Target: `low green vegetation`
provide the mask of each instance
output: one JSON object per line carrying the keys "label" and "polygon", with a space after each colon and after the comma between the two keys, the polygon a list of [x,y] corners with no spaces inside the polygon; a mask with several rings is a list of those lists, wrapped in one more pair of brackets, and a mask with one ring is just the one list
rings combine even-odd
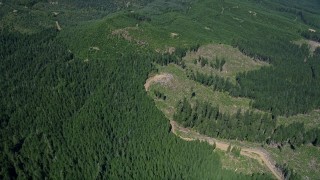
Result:
{"label": "low green vegetation", "polygon": [[266,147],[268,151],[277,162],[280,165],[286,165],[295,172],[299,174],[303,179],[317,179],[319,176],[319,171],[318,173],[320,162],[320,155],[319,148],[311,147],[313,146],[302,146],[297,150],[293,150],[288,146],[283,147],[279,149],[278,147]]}
{"label": "low green vegetation", "polygon": [[164,101],[157,101],[155,104],[165,106],[168,111],[165,112],[171,112],[168,114],[171,119],[176,105],[180,101],[187,97],[190,101],[194,102],[199,101],[201,102],[206,101],[214,103],[218,105],[221,111],[226,112],[236,113],[238,109],[248,110],[250,107],[250,100],[245,98],[235,98],[231,96],[226,92],[219,92],[207,87],[188,79],[185,70],[178,66],[173,64],[168,64],[170,65],[164,67],[158,66],[158,73],[163,74],[169,74],[173,76],[172,80],[165,85],[157,84],[152,85],[150,91],[158,90],[166,95],[167,99]]}
{"label": "low green vegetation", "polygon": [[240,172],[245,174],[260,173],[269,173],[269,171],[265,166],[261,164],[257,161],[253,159],[249,158],[245,156],[240,156],[238,157],[231,154],[226,153],[223,151],[216,150],[216,151],[219,155],[221,159],[221,163],[223,167],[229,170],[231,170],[235,172]]}
{"label": "low green vegetation", "polygon": [[294,123],[304,123],[304,127],[307,129],[311,129],[315,127],[320,127],[320,123],[319,118],[320,120],[320,114],[319,110],[315,110],[311,112],[306,114],[299,114],[294,116],[286,117],[279,117],[277,122],[278,124],[278,126],[283,125],[287,126],[288,125]]}
{"label": "low green vegetation", "polygon": [[[188,53],[184,59],[187,67],[195,72],[197,71],[211,75],[210,74],[218,75],[225,78],[229,77],[231,81],[235,83],[236,75],[241,72],[246,72],[252,70],[257,70],[264,66],[268,66],[268,64],[262,61],[256,60],[246,56],[237,49],[227,45],[221,44],[208,44],[210,45],[201,46],[196,52],[192,52]],[[207,65],[203,66],[197,61],[201,58],[208,60],[206,64]],[[194,63],[196,59],[196,63]]]}

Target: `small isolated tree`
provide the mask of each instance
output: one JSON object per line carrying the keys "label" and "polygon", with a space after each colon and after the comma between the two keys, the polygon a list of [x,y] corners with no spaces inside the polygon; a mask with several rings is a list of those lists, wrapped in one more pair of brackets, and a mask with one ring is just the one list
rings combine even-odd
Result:
{"label": "small isolated tree", "polygon": [[201,67],[203,67],[207,65],[208,63],[208,59],[201,57],[200,60]]}
{"label": "small isolated tree", "polygon": [[186,67],[186,65],[184,61],[181,61],[180,65],[184,70]]}
{"label": "small isolated tree", "polygon": [[231,153],[237,157],[239,157],[240,156],[241,148],[236,146],[234,146],[231,151]]}
{"label": "small isolated tree", "polygon": [[165,101],[167,98],[167,96],[165,95],[163,95],[162,99]]}
{"label": "small isolated tree", "polygon": [[194,92],[192,92],[191,96],[192,98],[196,96],[196,93]]}
{"label": "small isolated tree", "polygon": [[195,97],[196,95],[195,91],[194,93],[194,88],[192,87],[190,88],[191,94],[191,98]]}
{"label": "small isolated tree", "polygon": [[212,144],[214,151],[216,148],[216,143],[215,141],[213,145]]}
{"label": "small isolated tree", "polygon": [[160,92],[161,91],[155,90],[154,92],[155,96],[159,99],[166,100],[167,96]]}
{"label": "small isolated tree", "polygon": [[219,66],[220,73],[223,69],[223,65],[224,66],[226,62],[224,58],[223,58],[220,63]]}
{"label": "small isolated tree", "polygon": [[196,66],[198,61],[197,60],[197,59],[194,59],[193,62]]}
{"label": "small isolated tree", "polygon": [[231,151],[231,149],[232,147],[230,143],[227,149],[227,153],[230,153]]}

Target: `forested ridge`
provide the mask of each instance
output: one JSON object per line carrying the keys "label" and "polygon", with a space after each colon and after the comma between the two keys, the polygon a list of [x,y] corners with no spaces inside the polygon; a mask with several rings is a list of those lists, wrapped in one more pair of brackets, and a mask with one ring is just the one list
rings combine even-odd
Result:
{"label": "forested ridge", "polygon": [[[1,44],[7,44],[1,47],[1,109],[1,131],[0,158],[1,164],[0,179],[42,179],[47,178],[70,179],[111,179],[143,179],[147,178],[174,179],[218,179],[222,178],[233,179],[246,179],[250,177],[229,171],[223,170],[218,157],[207,144],[196,142],[185,142],[175,137],[170,132],[170,126],[164,116],[153,104],[152,100],[145,95],[143,85],[148,73],[152,69],[151,62],[145,55],[137,53],[107,57],[103,59],[92,60],[88,63],[84,62],[76,57],[56,36],[57,32],[50,30],[32,36],[1,31]],[[127,42],[115,43],[120,47],[126,47],[128,51],[134,49]],[[268,176],[255,175],[254,178],[268,178]],[[117,38],[109,41],[119,41]]]}

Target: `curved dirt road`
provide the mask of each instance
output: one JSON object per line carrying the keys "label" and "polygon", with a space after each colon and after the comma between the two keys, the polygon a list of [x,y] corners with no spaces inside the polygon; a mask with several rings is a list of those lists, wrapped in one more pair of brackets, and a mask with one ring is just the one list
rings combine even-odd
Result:
{"label": "curved dirt road", "polygon": [[165,84],[169,82],[173,79],[173,76],[172,75],[167,73],[163,73],[163,74],[156,75],[147,79],[145,84],[144,86],[146,91],[148,91],[150,86],[151,86],[152,83],[161,83]]}
{"label": "curved dirt road", "polygon": [[[204,141],[210,144],[211,145],[216,144],[216,148],[221,149],[219,150],[227,151],[228,147],[229,147],[230,143],[206,136],[193,131],[187,128],[185,128],[181,126],[174,121],[170,120],[170,123],[172,127],[172,133],[173,133],[182,139],[188,141],[193,141],[195,140]],[[241,155],[258,160],[258,162],[267,167],[278,180],[282,180],[284,179],[283,175],[275,166],[275,161],[271,159],[269,153],[262,148],[253,148],[241,146],[239,146],[241,149]],[[148,78],[144,86],[146,91],[148,91],[152,83],[157,83],[168,84],[173,78],[174,77],[170,74],[164,73],[163,74],[159,74],[152,77]]]}
{"label": "curved dirt road", "polygon": [[[187,128],[184,128],[180,126],[174,121],[170,121],[170,123],[172,127],[172,132],[176,135],[182,139],[187,141],[191,141],[195,140],[204,141],[212,145],[215,143],[217,148],[224,151],[227,151],[228,147],[230,144],[227,142],[222,141],[217,139],[202,135],[191,130]],[[275,161],[271,160],[271,159],[268,153],[264,149],[243,147],[239,146],[241,149],[241,155],[258,160],[261,164],[266,165],[268,168],[272,173],[278,180],[283,180],[284,178],[281,172],[279,172],[275,166]]]}

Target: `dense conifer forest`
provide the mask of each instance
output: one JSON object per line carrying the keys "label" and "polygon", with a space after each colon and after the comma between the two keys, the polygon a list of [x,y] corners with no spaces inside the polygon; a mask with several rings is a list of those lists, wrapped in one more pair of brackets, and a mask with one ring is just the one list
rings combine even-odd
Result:
{"label": "dense conifer forest", "polygon": [[[240,86],[240,96],[246,96],[255,99],[253,106],[259,109],[265,110],[277,115],[284,115],[288,116],[300,113],[305,113],[313,109],[316,109],[320,107],[320,101],[317,97],[320,95],[318,90],[320,87],[319,72],[320,66],[319,62],[320,56],[315,53],[310,58],[308,49],[304,46],[300,47],[296,45],[288,46],[278,44],[277,48],[268,50],[271,52],[261,52],[265,54],[259,54],[258,50],[245,48],[241,48],[242,45],[238,45],[243,52],[261,59],[270,61],[274,66],[271,68],[263,68],[258,71],[253,71],[246,73],[239,74],[237,77],[237,82]],[[282,53],[279,49],[284,51],[287,53]],[[272,56],[267,57],[267,53]],[[258,43],[255,47],[259,47]]]}

